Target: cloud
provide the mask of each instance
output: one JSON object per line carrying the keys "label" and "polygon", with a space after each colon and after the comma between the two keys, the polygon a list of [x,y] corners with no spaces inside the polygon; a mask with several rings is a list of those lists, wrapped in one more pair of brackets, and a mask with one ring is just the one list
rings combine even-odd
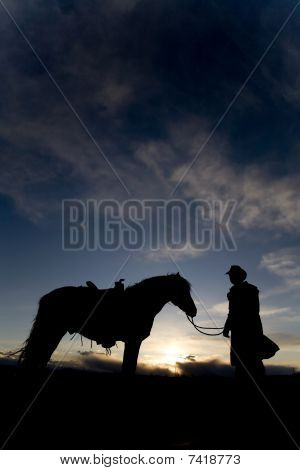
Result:
{"label": "cloud", "polygon": [[[188,360],[182,363],[178,363],[178,368],[180,372],[184,375],[189,376],[222,376],[233,377],[234,373],[234,369],[228,363],[224,362],[217,357],[209,359],[203,361],[201,360]],[[295,368],[288,365],[271,365],[265,364],[266,368],[266,375],[289,375],[295,373]]]}
{"label": "cloud", "polygon": [[300,345],[300,337],[294,334],[284,333],[275,333],[273,334],[272,335],[272,339],[276,342],[282,347],[299,347]]}
{"label": "cloud", "polygon": [[[201,6],[201,15],[194,14],[199,7],[195,1],[188,7],[178,6],[174,8],[172,2],[153,6],[153,2],[132,0],[114,0],[91,4],[84,2],[54,2],[36,6],[36,1],[10,2],[13,13],[52,74],[132,194],[138,197],[169,196],[174,186],[209,135],[217,119],[228,103],[228,98],[240,85],[242,76],[249,68],[246,51],[241,51],[239,38],[243,37],[244,48],[254,43],[228,13],[226,7]],[[96,198],[111,197],[123,199],[126,194],[117,179],[64,100],[7,17],[1,27],[4,41],[0,57],[6,72],[1,83],[1,94],[0,135],[2,139],[0,189],[2,193],[12,198],[21,213],[35,221],[47,216],[49,211],[57,211],[60,200],[67,197]],[[234,199],[240,203],[234,217],[236,233],[244,235],[251,231],[259,238],[260,231],[273,230],[278,236],[299,232],[300,222],[299,177],[289,168],[281,175],[273,171],[272,163],[281,160],[281,152],[274,152],[265,165],[249,153],[245,139],[244,149],[238,148],[232,131],[248,113],[250,104],[246,98],[253,95],[262,109],[264,102],[258,91],[248,87],[245,101],[239,101],[237,120],[222,124],[183,181],[178,196],[183,198]],[[290,43],[282,75],[288,74],[297,58]],[[284,43],[276,56],[276,63],[284,57]],[[220,14],[223,8],[227,12],[219,28]],[[197,256],[199,251],[189,250],[188,256]],[[254,18],[261,16],[261,9],[256,8]],[[250,142],[257,132],[251,128]],[[236,133],[244,138],[245,128]],[[157,256],[164,258],[164,248]],[[213,50],[206,45],[215,43]],[[259,46],[260,33],[256,37]],[[169,27],[165,28],[166,17]]]}
{"label": "cloud", "polygon": [[263,306],[260,313],[262,314],[260,315],[264,317],[279,316],[289,316],[289,315],[291,312],[291,308],[289,307],[281,307],[267,306]]}
{"label": "cloud", "polygon": [[288,280],[298,280],[300,277],[300,248],[296,247],[290,247],[286,248],[283,248],[276,251],[265,254],[262,258],[261,262],[261,266],[277,276],[290,279]]}
{"label": "cloud", "polygon": [[211,307],[211,311],[216,315],[227,315],[228,313],[228,301],[224,302],[221,302],[216,304]]}
{"label": "cloud", "polygon": [[224,362],[217,358],[213,358],[205,361],[197,360],[188,360],[177,364],[179,370],[182,375],[191,376],[226,376],[230,377],[233,376],[234,372],[232,368],[229,364]]}
{"label": "cloud", "polygon": [[[187,376],[223,376],[232,377],[234,374],[234,369],[228,363],[223,361],[220,357],[216,356],[202,357],[201,358],[195,355],[190,355],[181,361],[177,361],[176,364],[154,364],[140,362],[137,369],[137,373],[145,375],[163,375],[172,376],[176,374]],[[122,361],[110,358],[108,358],[103,354],[96,353],[87,351],[87,352],[77,354],[73,361],[65,362],[64,366],[72,366],[78,368],[100,372],[120,373]],[[292,374],[296,369],[287,365],[276,365],[266,365],[268,375],[280,374]]]}
{"label": "cloud", "polygon": [[260,267],[267,270],[272,274],[276,276],[280,282],[280,285],[271,289],[264,294],[265,298],[272,296],[285,294],[292,292],[296,295],[299,290],[300,284],[300,250],[298,246],[293,246],[295,247],[282,248],[278,250],[267,253],[262,256]]}
{"label": "cloud", "polygon": [[[87,135],[61,95],[4,13],[3,34],[6,40],[5,52],[2,48],[1,59],[6,71],[2,86],[1,104],[5,110],[0,116],[2,143],[0,189],[2,193],[12,198],[21,213],[34,220],[47,215],[63,197],[71,197],[79,193],[83,197],[93,196],[119,197],[124,196],[124,191],[99,151]],[[84,123],[93,135],[122,178],[125,166],[120,157],[116,157],[111,129],[119,133],[120,125],[113,116],[132,101],[133,91],[137,91],[135,82],[140,80],[135,66],[126,59],[119,49],[123,48],[122,42],[117,43],[114,33],[102,38],[101,26],[94,24],[88,6],[72,5],[70,17],[59,10],[54,2],[46,7],[42,5],[37,6],[28,1],[20,5],[10,4],[16,19],[35,48]],[[138,1],[127,1],[102,2],[101,6],[94,6],[96,15],[103,28],[106,20],[101,13],[114,11],[114,21],[124,23],[123,13],[132,10]],[[88,43],[92,30],[97,38],[94,48]],[[77,6],[82,16],[83,28],[77,23],[81,21],[76,15]],[[29,25],[26,8],[31,8],[32,16]],[[96,118],[99,126],[95,130],[90,122]],[[79,28],[82,34],[79,39],[78,32]],[[41,28],[45,34],[40,35]]]}
{"label": "cloud", "polygon": [[[202,358],[192,355],[186,357],[183,361],[178,361],[175,365],[165,364],[155,364],[139,362],[136,373],[144,375],[168,376],[181,375],[191,377],[198,376],[209,377],[214,376],[233,377],[234,373],[234,368],[217,356],[213,357]],[[98,353],[87,351],[82,352],[78,351],[76,355],[73,355],[73,359],[65,361],[59,363],[59,367],[70,367],[88,371],[103,373],[120,373],[121,369],[122,361],[106,357],[104,353]],[[295,373],[296,368],[288,365],[266,364],[266,371],[267,375],[289,375]],[[18,366],[17,359],[4,357],[0,357],[0,365],[9,366]],[[278,338],[273,335],[277,342],[280,337],[281,345],[285,345],[283,336],[281,334]],[[299,338],[294,337],[295,345],[299,345]],[[48,367],[52,367],[56,365],[55,361],[51,361]],[[290,344],[290,338],[286,338],[288,346]]]}
{"label": "cloud", "polygon": [[[245,234],[245,230],[271,230],[277,233],[288,233],[293,234],[299,231],[300,223],[300,203],[298,195],[300,180],[299,175],[293,175],[282,177],[273,176],[261,165],[247,165],[240,167],[230,161],[228,156],[213,155],[206,150],[198,159],[191,170],[186,175],[182,184],[182,192],[185,197],[193,197],[206,198],[212,200],[225,200],[232,199],[237,201],[238,205],[233,218],[239,232]],[[172,178],[174,182],[179,181],[185,171],[186,166],[180,166],[174,172]]]}
{"label": "cloud", "polygon": [[[290,313],[290,307],[282,307],[270,306],[262,305],[261,308],[260,314],[265,317],[277,316],[284,315]],[[211,307],[211,311],[214,315],[223,316],[228,314],[228,302],[222,302],[216,304]]]}
{"label": "cloud", "polygon": [[[67,361],[63,364],[66,366],[72,366],[81,368],[86,370],[90,370],[100,372],[121,373],[122,360],[109,357],[102,353],[88,352],[90,351],[82,352],[79,351],[76,356],[72,361]],[[158,365],[153,365],[140,362],[137,368],[137,372],[141,374],[169,375],[171,374],[169,366],[164,364]]]}
{"label": "cloud", "polygon": [[[299,56],[300,48],[300,42],[298,36],[293,35],[293,27],[299,28],[299,19],[297,15],[293,16],[293,26],[286,29],[285,34],[280,37],[276,47],[277,53],[275,51],[269,56],[269,60],[262,63],[261,68],[262,77],[268,82],[268,92],[273,100],[282,104],[286,102],[293,107],[299,108],[300,102],[300,92],[299,94],[300,81],[299,77],[300,71],[299,61],[295,59]],[[265,14],[266,22],[270,23],[272,21],[271,4],[268,13]],[[266,28],[270,27],[265,25]]]}
{"label": "cloud", "polygon": [[205,255],[206,250],[197,249],[190,245],[192,244],[188,244],[179,250],[173,249],[163,246],[156,250],[146,250],[139,254],[149,260],[158,262],[161,261],[169,261],[172,259],[179,261],[183,259],[194,258]]}
{"label": "cloud", "polygon": [[121,372],[121,364],[120,360],[117,360],[113,358],[108,358],[102,353],[96,353],[87,351],[83,352],[79,351],[76,356],[76,358],[72,362],[66,361],[65,365],[74,365],[75,367],[79,367],[83,369],[92,370],[102,372]]}

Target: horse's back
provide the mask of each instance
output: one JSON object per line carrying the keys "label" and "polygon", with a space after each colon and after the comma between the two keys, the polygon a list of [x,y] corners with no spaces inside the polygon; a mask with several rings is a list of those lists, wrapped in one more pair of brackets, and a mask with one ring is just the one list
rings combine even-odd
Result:
{"label": "horse's back", "polygon": [[[115,293],[115,289],[96,289],[88,287],[65,286],[56,289],[43,296],[40,301],[40,314],[50,315],[53,317],[57,317],[58,321],[65,321],[70,331],[76,331],[87,319],[91,315],[89,322],[92,327],[96,327],[99,319],[104,316],[110,316],[114,310],[119,300],[119,295]],[[104,321],[101,319],[101,323]]]}
{"label": "horse's back", "polygon": [[73,299],[77,301],[81,299],[85,301],[90,299],[92,300],[100,298],[103,296],[107,289],[94,289],[90,287],[80,286],[66,286],[57,288],[44,295],[40,300],[40,304],[44,304],[48,302],[53,302],[58,300],[61,301],[65,300],[69,301]]}
{"label": "horse's back", "polygon": [[130,336],[139,336],[144,338],[149,336],[153,322],[151,316],[144,317],[141,313],[141,307],[138,301],[134,302],[133,296],[128,297],[125,290],[125,295],[113,289],[96,289],[89,287],[64,286],[53,290],[41,298],[40,303],[40,314],[45,317],[52,318],[52,321],[65,325],[67,331],[71,334],[75,332],[80,332],[88,338],[93,339],[100,343],[102,336],[107,337],[113,337],[117,340],[125,340]]}
{"label": "horse's back", "polygon": [[43,296],[41,297],[40,302],[41,303],[48,301],[56,297],[58,297],[64,295],[68,293],[74,292],[75,288],[76,289],[78,288],[74,286],[65,286],[54,289]]}

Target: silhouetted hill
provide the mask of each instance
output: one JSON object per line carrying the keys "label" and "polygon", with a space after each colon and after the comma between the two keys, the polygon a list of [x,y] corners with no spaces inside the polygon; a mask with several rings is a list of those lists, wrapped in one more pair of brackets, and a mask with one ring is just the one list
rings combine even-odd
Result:
{"label": "silhouetted hill", "polygon": [[[199,377],[189,378],[181,377],[139,376],[129,379],[117,374],[104,374],[68,369],[58,369],[53,375],[24,420],[6,445],[10,449],[179,449],[292,449],[296,446],[267,403],[254,388],[240,389],[230,377]],[[37,377],[30,376],[20,369],[7,365],[0,365],[1,384],[1,443],[3,443],[45,379],[49,376],[50,370]],[[300,375],[268,377],[264,388],[265,395],[295,440],[300,444],[299,405]]]}

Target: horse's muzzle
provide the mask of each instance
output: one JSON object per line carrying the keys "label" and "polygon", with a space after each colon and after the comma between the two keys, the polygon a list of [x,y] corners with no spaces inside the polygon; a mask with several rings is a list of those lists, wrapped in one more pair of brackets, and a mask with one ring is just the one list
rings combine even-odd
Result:
{"label": "horse's muzzle", "polygon": [[197,308],[196,308],[191,311],[185,313],[192,318],[194,318],[197,314]]}

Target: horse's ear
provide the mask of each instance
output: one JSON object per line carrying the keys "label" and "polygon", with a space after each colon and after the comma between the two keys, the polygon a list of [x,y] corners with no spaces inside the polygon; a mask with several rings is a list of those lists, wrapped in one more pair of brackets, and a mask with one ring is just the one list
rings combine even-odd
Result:
{"label": "horse's ear", "polygon": [[178,271],[176,274],[177,277],[181,277],[180,273]]}

